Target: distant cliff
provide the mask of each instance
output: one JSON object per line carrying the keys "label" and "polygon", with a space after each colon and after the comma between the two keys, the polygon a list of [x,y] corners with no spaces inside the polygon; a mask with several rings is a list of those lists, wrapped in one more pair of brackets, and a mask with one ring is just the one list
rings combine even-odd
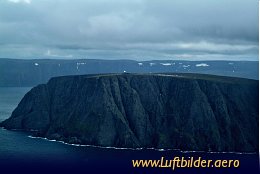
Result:
{"label": "distant cliff", "polygon": [[236,77],[240,77],[252,79],[258,79],[258,61],[192,61],[170,60],[137,61],[131,60],[105,60],[85,59],[67,60],[57,59],[59,60],[51,59],[36,59],[32,60],[10,59],[6,59],[0,58],[0,87],[16,87],[33,86],[47,82],[50,78],[58,76],[90,74],[109,73],[121,73],[125,72],[134,73],[160,73],[164,72],[185,73],[198,73],[229,76]]}
{"label": "distant cliff", "polygon": [[166,148],[188,150],[258,152],[258,81],[254,80],[207,75],[185,74],[126,74],[114,74],[69,76],[53,78],[46,84],[38,85],[26,94],[12,114],[10,118],[0,124],[0,126],[10,129],[37,130],[37,135],[70,143],[120,147],[143,147]]}

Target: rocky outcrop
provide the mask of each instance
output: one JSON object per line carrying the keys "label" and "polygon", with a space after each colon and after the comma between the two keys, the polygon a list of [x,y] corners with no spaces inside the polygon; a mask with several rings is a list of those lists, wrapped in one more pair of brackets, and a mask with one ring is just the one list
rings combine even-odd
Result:
{"label": "rocky outcrop", "polygon": [[258,81],[252,80],[207,75],[189,74],[103,74],[96,75],[69,76],[52,78],[47,84],[38,85],[26,94],[12,114],[10,118],[1,123],[0,126],[10,129],[37,130],[37,135],[70,143],[120,147],[143,147],[166,148],[186,150],[258,152]]}

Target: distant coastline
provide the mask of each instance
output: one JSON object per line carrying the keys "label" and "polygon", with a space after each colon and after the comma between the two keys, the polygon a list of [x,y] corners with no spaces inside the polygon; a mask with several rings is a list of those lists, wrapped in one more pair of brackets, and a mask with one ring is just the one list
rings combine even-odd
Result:
{"label": "distant coastline", "polygon": [[46,83],[50,78],[58,76],[91,74],[110,73],[163,73],[167,72],[172,73],[196,73],[218,75],[254,79],[258,80],[258,61],[237,61],[219,60],[201,61],[173,60],[155,60],[147,61],[125,60],[83,59],[67,60],[69,59],[12,59],[0,58],[0,72],[1,76],[0,81],[0,87],[31,87],[40,84]]}

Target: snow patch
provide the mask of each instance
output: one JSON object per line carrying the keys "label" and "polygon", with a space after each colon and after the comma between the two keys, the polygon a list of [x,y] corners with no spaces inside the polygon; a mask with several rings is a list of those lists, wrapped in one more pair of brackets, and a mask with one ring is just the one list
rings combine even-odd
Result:
{"label": "snow patch", "polygon": [[77,62],[77,65],[85,65],[87,63],[82,62],[84,63],[81,63]]}
{"label": "snow patch", "polygon": [[77,62],[77,70],[78,70],[80,65],[85,65],[87,63],[83,62]]}
{"label": "snow patch", "polygon": [[200,63],[202,64],[196,64],[196,67],[205,67],[209,66],[209,65],[205,63]]}
{"label": "snow patch", "polygon": [[169,66],[173,64],[170,63],[159,63],[164,66]]}
{"label": "snow patch", "polygon": [[150,63],[149,62],[150,66],[154,66],[156,64],[154,63]]}
{"label": "snow patch", "polygon": [[144,64],[142,63],[138,63],[139,66],[142,66]]}
{"label": "snow patch", "polygon": [[35,66],[39,66],[39,64],[38,63],[34,63]]}
{"label": "snow patch", "polygon": [[187,68],[191,65],[183,65],[184,68]]}

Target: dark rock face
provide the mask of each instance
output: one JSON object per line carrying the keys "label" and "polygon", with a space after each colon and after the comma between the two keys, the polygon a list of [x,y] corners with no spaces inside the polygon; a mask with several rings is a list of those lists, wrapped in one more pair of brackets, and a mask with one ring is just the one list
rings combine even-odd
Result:
{"label": "dark rock face", "polygon": [[47,84],[39,85],[27,93],[13,112],[11,117],[0,124],[0,125],[8,129],[38,130],[37,134],[51,139],[62,140],[69,143],[86,144],[121,147],[142,147],[171,148],[184,150],[227,151],[258,152],[258,81],[244,79],[205,75],[187,74],[106,74],[101,75],[72,76],[52,78]]}

